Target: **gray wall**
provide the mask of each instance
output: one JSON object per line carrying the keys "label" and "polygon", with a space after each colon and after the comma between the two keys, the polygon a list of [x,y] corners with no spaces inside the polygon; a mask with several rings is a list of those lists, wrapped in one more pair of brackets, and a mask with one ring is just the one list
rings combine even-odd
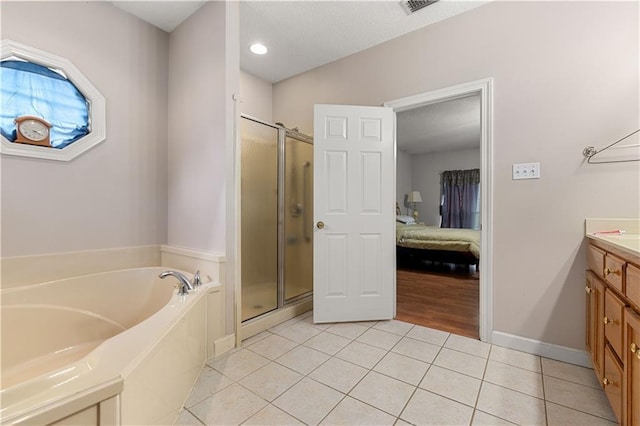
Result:
{"label": "gray wall", "polygon": [[2,2],[1,26],[3,39],[10,39],[69,59],[106,98],[106,141],[69,162],[33,159],[3,155],[0,161],[2,178],[2,257],[166,243],[167,232],[167,107],[168,55],[169,35],[105,2]]}
{"label": "gray wall", "polygon": [[170,57],[168,149],[169,160],[168,243],[177,246],[224,253],[226,246],[226,190],[227,142],[234,113],[232,95],[239,92],[239,59],[227,56],[238,50],[230,35],[235,31],[237,37],[237,23],[226,19],[231,7],[224,2],[208,2],[170,34]]}
{"label": "gray wall", "polygon": [[[639,128],[639,2],[494,2],[274,85],[274,117],[298,124],[303,132],[313,131],[313,103],[380,105],[386,101],[488,77],[494,77],[494,145],[493,162],[494,194],[494,249],[490,259],[494,267],[493,293],[495,330],[540,341],[580,349],[584,349],[584,293],[585,267],[584,218],[589,217],[640,217],[640,162],[594,166],[585,164],[581,151],[588,145],[601,147]],[[541,180],[512,181],[511,163],[540,161]]]}

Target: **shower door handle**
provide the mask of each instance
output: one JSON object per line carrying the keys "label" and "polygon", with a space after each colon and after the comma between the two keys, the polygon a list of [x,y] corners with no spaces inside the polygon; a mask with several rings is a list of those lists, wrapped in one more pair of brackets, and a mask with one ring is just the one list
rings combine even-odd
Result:
{"label": "shower door handle", "polygon": [[324,222],[320,221],[318,221],[316,225],[317,228],[319,229],[323,229],[325,226]]}

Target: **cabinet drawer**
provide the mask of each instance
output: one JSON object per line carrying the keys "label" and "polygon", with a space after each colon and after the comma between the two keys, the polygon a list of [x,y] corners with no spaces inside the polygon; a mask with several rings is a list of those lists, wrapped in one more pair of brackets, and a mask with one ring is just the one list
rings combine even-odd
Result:
{"label": "cabinet drawer", "polygon": [[627,264],[626,269],[626,286],[625,293],[629,300],[633,303],[640,308],[640,268],[630,264]]}
{"label": "cabinet drawer", "polygon": [[605,261],[603,273],[606,281],[615,288],[622,293],[624,292],[623,283],[623,278],[625,271],[625,264],[626,262],[622,259],[608,253],[607,253],[605,257]]}
{"label": "cabinet drawer", "polygon": [[587,251],[587,262],[588,268],[601,278],[603,278],[604,265],[605,257],[605,251],[602,250],[590,244]]}
{"label": "cabinet drawer", "polygon": [[603,319],[604,327],[604,334],[605,338],[609,343],[617,355],[622,359],[623,351],[623,321],[625,304],[611,291],[607,289],[605,293],[604,311],[605,315]]}
{"label": "cabinet drawer", "polygon": [[605,347],[604,362],[604,375],[603,382],[604,390],[619,423],[622,421],[623,407],[623,401],[622,397],[623,387],[622,388],[623,369],[611,351],[611,347]]}

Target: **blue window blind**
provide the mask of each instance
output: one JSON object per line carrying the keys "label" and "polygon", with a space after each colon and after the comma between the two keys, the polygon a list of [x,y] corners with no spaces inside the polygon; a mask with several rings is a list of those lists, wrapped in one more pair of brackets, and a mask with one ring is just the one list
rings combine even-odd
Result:
{"label": "blue window blind", "polygon": [[71,81],[60,74],[44,66],[29,62],[14,60],[5,60],[0,63],[0,131],[5,138],[12,142],[16,141],[16,126],[14,120],[18,117],[27,115],[40,117],[51,124],[50,137],[52,147],[60,149],[65,147],[89,133],[89,104],[87,100]]}

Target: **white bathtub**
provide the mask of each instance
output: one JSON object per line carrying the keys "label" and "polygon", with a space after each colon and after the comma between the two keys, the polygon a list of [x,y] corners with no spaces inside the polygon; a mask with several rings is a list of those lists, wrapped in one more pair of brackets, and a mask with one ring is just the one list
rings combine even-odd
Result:
{"label": "white bathtub", "polygon": [[[0,294],[2,303],[0,314],[2,322],[0,416],[3,423],[28,422],[51,422],[93,406],[106,399],[116,396],[111,417],[102,418],[124,424],[172,423],[207,356],[207,341],[212,330],[211,324],[222,319],[208,317],[220,310],[220,284],[208,283],[186,296],[177,296],[174,286],[178,281],[173,277],[158,279],[159,273],[168,268],[138,268],[82,276],[4,290]],[[100,413],[97,407],[83,421]]]}

